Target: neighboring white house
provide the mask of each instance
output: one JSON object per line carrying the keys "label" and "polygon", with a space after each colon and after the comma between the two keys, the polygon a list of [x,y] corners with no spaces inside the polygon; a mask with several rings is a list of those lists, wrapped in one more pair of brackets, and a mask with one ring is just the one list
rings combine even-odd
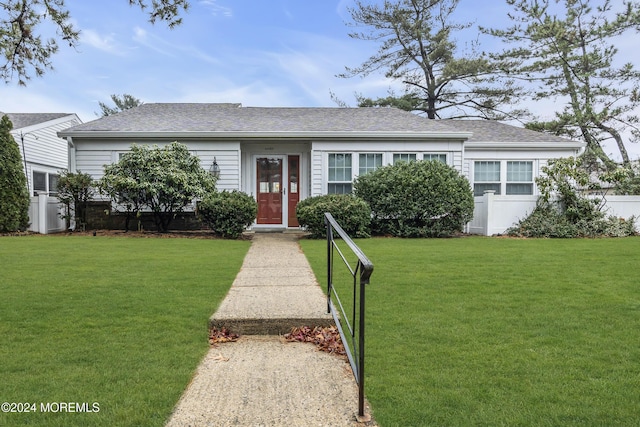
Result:
{"label": "neighboring white house", "polygon": [[129,150],[132,143],[161,145],[176,141],[186,144],[191,152],[200,158],[203,168],[210,169],[215,162],[220,168],[219,189],[240,190],[254,196],[259,204],[258,215],[254,228],[282,228],[299,226],[294,213],[296,204],[307,197],[325,194],[350,192],[353,179],[378,167],[400,161],[435,159],[451,165],[469,179],[477,196],[489,189],[504,195],[537,195],[534,179],[550,158],[578,156],[585,144],[496,122],[473,120],[466,121],[429,120],[395,108],[277,108],[243,107],[239,104],[167,104],[147,104],[60,131],[58,135],[67,139],[70,150],[70,170],[90,173],[95,179],[102,177],[104,165],[116,162],[121,154]]}
{"label": "neighboring white house", "polygon": [[68,169],[69,161],[69,152],[66,140],[59,137],[57,133],[65,129],[82,123],[78,116],[72,113],[4,113],[0,112],[0,116],[7,115],[13,124],[13,129],[11,133],[19,146],[28,183],[29,192],[33,197],[39,192],[44,192],[55,195],[57,180],[59,171]]}

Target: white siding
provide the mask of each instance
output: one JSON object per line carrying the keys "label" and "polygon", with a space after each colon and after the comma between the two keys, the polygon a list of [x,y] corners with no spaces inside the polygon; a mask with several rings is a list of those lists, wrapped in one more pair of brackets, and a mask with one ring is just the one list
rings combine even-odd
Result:
{"label": "white siding", "polygon": [[57,137],[57,132],[61,131],[70,127],[82,123],[75,115],[70,115],[58,119],[49,121],[35,125],[13,130],[11,133],[19,146],[23,162],[26,162],[26,173],[30,195],[33,194],[33,171],[51,174],[58,174],[60,171],[68,169],[69,155],[67,140]]}
{"label": "white siding", "polygon": [[[351,153],[355,155],[362,153],[383,153],[383,165],[392,164],[394,153],[413,153],[420,160],[424,154],[445,154],[447,158],[447,163],[459,171],[463,171],[463,142],[455,141],[446,141],[428,140],[423,142],[405,141],[368,141],[356,142],[346,141],[314,142],[312,152],[312,168],[311,172],[312,186],[312,196],[325,194],[327,190],[326,180],[327,176],[327,153]],[[354,156],[353,174],[355,179],[358,172]]]}
{"label": "white siding", "polygon": [[[204,169],[209,171],[215,157],[221,171],[217,188],[231,190],[240,188],[240,154],[239,143],[233,142],[186,141],[178,141],[185,144],[193,155],[198,156]],[[105,139],[87,140],[75,138],[73,142],[75,147],[76,171],[90,174],[95,179],[100,179],[104,174],[104,166],[116,162],[119,158],[120,153],[128,152],[133,142],[124,140],[111,140]],[[166,141],[152,140],[154,141],[136,142],[138,144],[164,146],[173,141]]]}

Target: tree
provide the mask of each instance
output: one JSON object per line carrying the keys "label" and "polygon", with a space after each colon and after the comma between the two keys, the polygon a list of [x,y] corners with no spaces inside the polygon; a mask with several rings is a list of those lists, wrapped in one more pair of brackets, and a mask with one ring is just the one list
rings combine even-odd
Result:
{"label": "tree", "polygon": [[[525,117],[526,111],[508,107],[518,101],[518,88],[513,81],[502,79],[499,70],[505,65],[491,60],[486,56],[477,52],[477,44],[473,43],[465,55],[459,54],[453,33],[469,28],[471,23],[453,23],[452,16],[460,0],[385,0],[382,5],[356,0],[355,7],[349,9],[353,22],[349,25],[367,27],[368,32],[352,32],[349,37],[380,43],[378,51],[358,67],[348,68],[340,77],[366,76],[373,72],[383,71],[386,77],[401,81],[405,86],[406,94],[398,100],[402,108],[423,112],[430,119],[441,118],[476,117],[497,119]],[[384,105],[394,105],[395,100],[372,100],[359,96],[359,104]]]}
{"label": "tree", "polygon": [[101,192],[110,197],[113,203],[125,207],[128,213],[140,214],[145,207],[151,211],[158,232],[167,232],[173,218],[195,200],[215,191],[215,179],[201,167],[199,158],[190,154],[186,146],[176,141],[164,147],[132,145],[130,152],[124,154],[117,163],[105,166],[105,172],[98,185]]}
{"label": "tree", "polygon": [[630,131],[636,140],[640,135],[638,126],[639,118],[633,111],[640,105],[640,74],[630,62],[616,67],[616,37],[640,28],[640,6],[637,2],[624,0],[621,7],[615,12],[611,0],[562,0],[561,14],[554,13],[553,4],[561,4],[559,0],[507,0],[515,11],[508,16],[516,23],[505,30],[495,29],[483,30],[516,47],[494,55],[494,59],[513,61],[512,76],[534,84],[527,95],[534,100],[556,99],[564,103],[563,111],[555,112],[555,119],[530,123],[527,127],[557,135],[583,139],[587,143],[586,156],[591,162],[598,161],[610,168],[614,166],[612,160],[603,152],[602,143],[607,140],[615,141],[624,164],[630,163],[622,135],[625,130]]}
{"label": "tree", "polygon": [[[54,38],[43,40],[40,29],[52,24],[56,30],[58,39],[73,47],[78,45],[80,32],[73,26],[72,18],[63,0],[0,0],[0,57],[6,59],[6,63],[0,65],[0,76],[7,84],[16,77],[19,85],[26,85],[32,73],[40,77],[47,70],[53,69],[51,58],[59,49],[58,41]],[[146,0],[129,0],[130,6],[137,6],[146,11],[152,24],[163,20],[171,29],[181,23],[180,14],[188,9],[189,4],[188,0],[151,0],[151,4]]]}
{"label": "tree", "polygon": [[86,226],[87,220],[86,215],[88,203],[93,197],[94,193],[94,182],[90,174],[79,172],[75,173],[64,171],[59,176],[57,187],[57,197],[60,203],[63,207],[64,212],[61,216],[66,222],[66,229],[70,228],[70,223],[73,218],[77,229],[82,229]]}
{"label": "tree", "polygon": [[110,107],[102,102],[98,102],[101,109],[101,114],[96,113],[99,117],[104,117],[118,113],[131,108],[138,107],[144,103],[134,96],[128,94],[124,94],[121,96],[112,93],[111,98],[116,107]]}
{"label": "tree", "polygon": [[28,211],[30,201],[27,186],[25,172],[22,166],[22,162],[19,147],[10,132],[14,126],[8,117],[4,114],[0,120],[0,232],[6,232],[23,231],[28,227],[29,223]]}
{"label": "tree", "polygon": [[473,218],[474,201],[469,181],[452,167],[436,160],[424,161],[400,162],[396,164],[382,167],[357,178],[354,183],[354,194],[369,204],[371,211],[371,232],[377,234],[387,234],[400,237],[437,237],[450,235],[462,231],[464,225]]}

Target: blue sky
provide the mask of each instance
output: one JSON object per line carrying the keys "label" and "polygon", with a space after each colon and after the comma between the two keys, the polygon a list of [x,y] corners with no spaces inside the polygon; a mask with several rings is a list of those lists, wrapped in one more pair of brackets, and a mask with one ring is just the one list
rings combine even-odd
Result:
{"label": "blue sky", "polygon": [[[151,25],[142,11],[129,5],[126,0],[91,1],[83,0],[66,0],[76,28],[81,29],[81,40],[76,50],[62,45],[60,51],[53,59],[55,69],[41,78],[34,77],[25,88],[12,84],[0,86],[0,112],[76,112],[84,122],[96,119],[100,101],[110,104],[110,95],[128,93],[146,102],[237,102],[247,106],[335,106],[330,93],[351,105],[355,103],[354,92],[372,97],[385,96],[391,86],[401,92],[401,87],[379,75],[346,79],[335,77],[347,66],[357,66],[376,50],[376,43],[350,39],[346,23],[349,19],[347,7],[353,5],[353,0],[191,0],[191,10],[183,16],[183,25],[171,30],[162,24]],[[461,21],[474,21],[485,26],[500,26],[506,23],[507,6],[505,0],[461,0],[455,16]],[[625,59],[637,57],[632,37],[619,44]],[[539,112],[553,111],[541,103],[533,108]],[[468,37],[477,37],[476,32],[469,32]]]}

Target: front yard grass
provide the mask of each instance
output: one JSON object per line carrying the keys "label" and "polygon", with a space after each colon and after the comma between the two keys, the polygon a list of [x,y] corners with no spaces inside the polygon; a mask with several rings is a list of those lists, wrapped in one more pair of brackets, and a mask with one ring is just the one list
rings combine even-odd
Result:
{"label": "front yard grass", "polygon": [[[0,237],[0,402],[36,403],[37,413],[0,413],[0,425],[75,426],[163,426],[208,348],[207,321],[227,293],[240,267],[250,243],[245,241],[186,239],[157,239],[79,236]],[[41,413],[41,404],[52,403],[55,410],[60,402],[98,404],[100,412],[84,413]]]}
{"label": "front yard grass", "polygon": [[[452,239],[367,239],[356,241],[375,265],[371,283],[367,288],[366,370],[365,379],[366,395],[381,426],[604,426],[638,425],[640,413],[640,283],[637,269],[640,256],[640,238],[559,240],[522,240],[472,237]],[[304,241],[300,242],[322,286],[326,284],[325,241]]]}

